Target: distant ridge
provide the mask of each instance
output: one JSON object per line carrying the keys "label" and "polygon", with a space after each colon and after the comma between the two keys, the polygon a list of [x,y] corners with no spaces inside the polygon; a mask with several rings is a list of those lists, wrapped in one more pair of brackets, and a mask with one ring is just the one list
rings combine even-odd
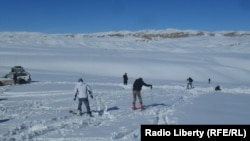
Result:
{"label": "distant ridge", "polygon": [[132,43],[136,43],[136,46],[141,48],[145,47],[145,42],[149,48],[149,46],[154,47],[159,46],[163,46],[159,44],[168,44],[171,42],[171,46],[201,46],[200,41],[206,39],[206,43],[201,45],[204,46],[210,47],[219,46],[237,46],[246,45],[250,44],[250,31],[221,31],[211,32],[195,30],[188,30],[168,29],[163,30],[151,30],[129,31],[115,31],[105,32],[86,34],[73,34],[69,33],[65,34],[51,34],[35,32],[0,32],[0,46],[9,46],[20,47],[20,46],[29,47],[41,46],[52,47],[103,47],[103,44],[115,48],[119,47],[122,48],[128,48]]}
{"label": "distant ridge", "polygon": [[0,32],[0,36],[2,37],[13,38],[16,36],[21,36],[25,37],[34,36],[42,38],[49,36],[67,37],[71,38],[78,37],[80,36],[84,38],[95,37],[101,38],[106,37],[131,37],[142,38],[148,40],[158,39],[175,38],[179,38],[197,36],[218,36],[235,37],[250,36],[250,31],[221,31],[211,32],[195,30],[183,30],[168,28],[170,29],[160,30],[149,30],[129,31],[125,31],[127,30],[121,31],[117,31],[101,32],[85,34],[86,33],[75,33],[55,34],[51,34],[36,32]]}

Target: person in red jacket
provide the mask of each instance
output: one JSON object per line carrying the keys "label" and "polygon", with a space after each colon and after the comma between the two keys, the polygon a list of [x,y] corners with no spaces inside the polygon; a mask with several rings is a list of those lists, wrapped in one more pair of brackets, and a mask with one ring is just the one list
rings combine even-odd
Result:
{"label": "person in red jacket", "polygon": [[132,109],[135,110],[136,108],[136,98],[138,97],[140,105],[140,108],[143,109],[144,107],[143,108],[143,103],[141,95],[141,92],[142,86],[146,86],[151,88],[152,90],[152,85],[150,84],[146,84],[143,80],[142,78],[139,78],[135,80],[133,84],[133,96]]}

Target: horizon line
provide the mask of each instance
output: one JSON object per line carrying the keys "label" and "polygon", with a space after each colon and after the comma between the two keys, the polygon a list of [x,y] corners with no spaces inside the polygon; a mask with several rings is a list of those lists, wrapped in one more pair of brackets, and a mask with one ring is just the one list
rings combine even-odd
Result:
{"label": "horizon line", "polygon": [[209,33],[222,32],[250,32],[250,30],[222,30],[210,31],[195,29],[186,29],[170,28],[167,28],[163,29],[149,29],[133,30],[125,30],[127,29],[122,30],[118,30],[102,31],[89,33],[85,32],[74,33],[74,32],[57,33],[53,33],[37,31],[0,31],[0,33],[35,33],[52,34],[94,34],[101,33],[118,32],[133,32],[131,33],[135,32],[150,31],[165,31],[169,30],[169,31],[173,30],[174,32],[174,30],[179,31],[190,31],[205,32]]}

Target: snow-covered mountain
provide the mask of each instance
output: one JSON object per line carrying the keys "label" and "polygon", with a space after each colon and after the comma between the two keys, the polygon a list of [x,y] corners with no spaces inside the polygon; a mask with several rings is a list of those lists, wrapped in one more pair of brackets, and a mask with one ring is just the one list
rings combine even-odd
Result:
{"label": "snow-covered mountain", "polygon": [[[229,65],[233,63],[239,68],[242,68],[242,73],[244,73],[246,62],[237,58],[235,53],[246,56],[249,51],[250,41],[250,31],[227,31],[207,32],[192,30],[167,29],[165,30],[146,30],[131,32],[133,31],[122,31],[87,34],[49,34],[41,33],[19,32],[0,32],[0,39],[1,55],[3,59],[8,54],[9,54],[16,58],[24,59],[37,54],[37,57],[41,56],[42,57],[47,56],[46,59],[51,59],[43,66],[51,67],[55,67],[53,64],[55,59],[53,57],[66,50],[69,52],[68,56],[76,55],[75,56],[80,55],[78,51],[93,52],[89,50],[95,49],[98,50],[106,55],[112,55],[114,60],[104,62],[112,66],[115,59],[120,61],[133,58],[125,55],[120,55],[125,50],[136,51],[140,50],[143,54],[147,53],[148,57],[144,60],[157,60],[158,57],[152,56],[154,52],[167,54],[162,58],[160,60],[164,59],[166,65],[168,65],[170,60],[176,60],[175,57],[180,56],[178,59],[182,58],[182,62],[185,60],[189,60],[191,56],[196,63],[199,59],[201,63],[207,63],[207,61],[216,59],[221,60],[219,64],[224,63],[220,56],[220,52],[226,52],[226,54],[230,54],[230,57],[235,57]],[[45,69],[46,67],[39,66],[35,64],[30,64],[22,60],[20,63],[32,68],[37,68]],[[91,66],[99,70],[100,65],[96,65],[93,63],[88,63],[87,66],[89,66],[86,71],[93,73]],[[14,62],[9,59],[1,63],[3,67],[8,64],[15,64],[19,65],[19,61],[18,59]],[[168,71],[172,68],[162,68],[150,67],[146,69],[155,69],[156,72],[164,70]],[[20,50],[25,53],[22,56],[13,54],[12,55],[13,49]],[[63,62],[57,62],[57,69],[66,69]],[[90,61],[91,59],[90,54],[82,54],[84,59]],[[201,69],[205,72],[208,66],[200,68],[200,64],[192,67]],[[163,75],[172,79],[179,79],[178,76],[173,77],[167,73]],[[136,62],[131,60],[133,63],[128,64],[127,68],[133,68]],[[103,70],[103,75],[111,75],[110,70]],[[125,66],[121,66],[119,61],[116,68],[123,70]],[[77,64],[79,64],[70,59],[72,66]],[[180,77],[186,72],[183,72],[186,68],[181,71]],[[192,74],[194,73],[190,70],[185,70]],[[55,50],[51,52],[45,50]],[[238,80],[242,80],[241,75]],[[36,51],[40,51],[39,55]],[[155,77],[163,77],[155,75]],[[50,57],[46,55],[49,53]],[[82,63],[80,66],[83,67]],[[210,73],[209,71],[206,75]]]}

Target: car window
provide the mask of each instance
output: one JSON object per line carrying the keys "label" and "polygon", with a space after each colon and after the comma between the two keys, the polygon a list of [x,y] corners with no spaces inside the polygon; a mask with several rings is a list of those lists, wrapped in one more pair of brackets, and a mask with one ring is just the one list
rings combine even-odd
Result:
{"label": "car window", "polygon": [[21,73],[21,76],[27,76],[27,74],[25,73]]}
{"label": "car window", "polygon": [[4,79],[5,78],[12,78],[12,74],[9,74],[5,75]]}

